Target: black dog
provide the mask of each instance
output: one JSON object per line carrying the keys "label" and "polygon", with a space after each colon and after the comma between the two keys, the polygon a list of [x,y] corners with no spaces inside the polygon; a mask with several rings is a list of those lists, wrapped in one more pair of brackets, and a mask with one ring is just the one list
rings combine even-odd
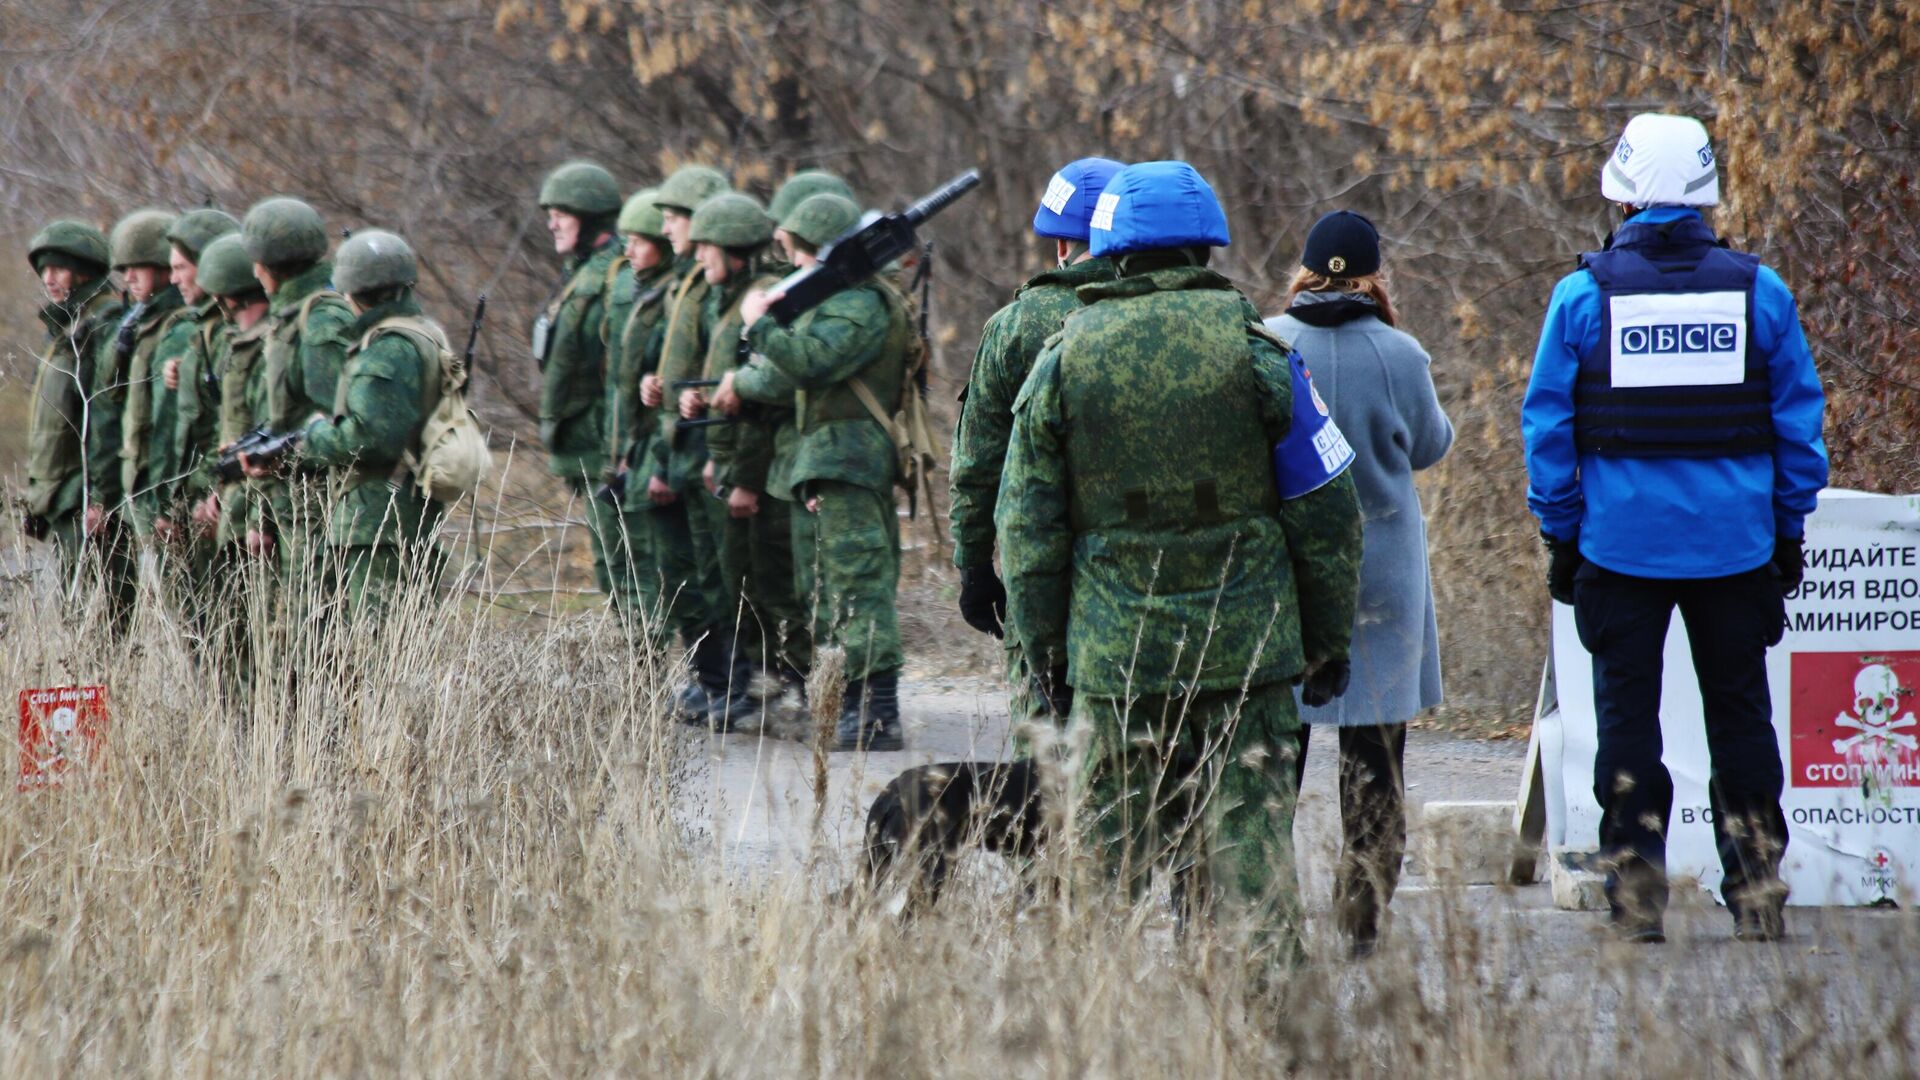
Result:
{"label": "black dog", "polygon": [[889,782],[870,807],[865,827],[866,883],[877,887],[904,860],[912,860],[916,877],[909,887],[907,911],[936,903],[952,863],[962,847],[976,837],[984,849],[1024,861],[1032,857],[1043,839],[1045,825],[1037,772],[1030,760],[1006,763],[956,762],[923,765],[907,770]]}

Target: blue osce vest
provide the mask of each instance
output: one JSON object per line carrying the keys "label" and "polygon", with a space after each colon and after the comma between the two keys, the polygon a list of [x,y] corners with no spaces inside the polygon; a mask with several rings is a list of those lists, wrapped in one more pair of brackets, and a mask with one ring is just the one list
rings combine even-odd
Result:
{"label": "blue osce vest", "polygon": [[1690,217],[1659,224],[1630,221],[1621,227],[1606,249],[1580,257],[1600,288],[1602,316],[1600,337],[1581,353],[1575,396],[1576,443],[1581,452],[1626,457],[1730,457],[1771,451],[1774,441],[1770,379],[1766,358],[1753,340],[1753,293],[1759,259],[1723,248],[1702,220]]}

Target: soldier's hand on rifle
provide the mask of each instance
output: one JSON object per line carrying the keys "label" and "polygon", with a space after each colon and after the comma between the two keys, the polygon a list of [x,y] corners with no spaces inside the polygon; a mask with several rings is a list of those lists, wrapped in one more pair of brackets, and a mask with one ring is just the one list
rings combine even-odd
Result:
{"label": "soldier's hand on rifle", "polygon": [[245,546],[248,554],[255,557],[264,557],[271,553],[274,542],[271,536],[261,530],[249,529],[245,538]]}
{"label": "soldier's hand on rifle", "polygon": [[245,453],[241,453],[238,458],[243,470],[247,476],[255,479],[268,478],[274,475],[273,471],[270,467],[257,463]]}
{"label": "soldier's hand on rifle", "polygon": [[665,388],[664,382],[657,374],[651,373],[643,376],[640,383],[640,394],[643,405],[650,408],[656,408],[660,406],[664,398]]}
{"label": "soldier's hand on rifle", "polygon": [[702,418],[708,405],[703,393],[698,388],[690,388],[682,391],[679,401],[679,411],[682,419],[692,420]]}
{"label": "soldier's hand on rifle", "polygon": [[736,486],[730,490],[727,500],[729,515],[733,518],[747,518],[757,515],[760,497],[758,493],[745,488]]}
{"label": "soldier's hand on rifle", "polygon": [[107,516],[105,507],[95,504],[87,507],[84,518],[84,531],[87,536],[96,536],[104,527]]}
{"label": "soldier's hand on rifle", "polygon": [[784,291],[776,290],[769,291],[761,290],[752,290],[746,294],[741,303],[740,313],[745,328],[750,328],[765,315],[771,305],[786,296]]}
{"label": "soldier's hand on rifle", "polygon": [[715,390],[710,407],[727,416],[736,416],[740,414],[743,404],[742,400],[734,389],[734,372],[730,371],[723,376],[719,385]]}
{"label": "soldier's hand on rifle", "polygon": [[179,358],[168,359],[163,370],[163,378],[166,388],[170,390],[177,390],[179,385]]}
{"label": "soldier's hand on rifle", "polygon": [[675,503],[678,497],[676,492],[658,475],[649,477],[647,489],[648,498],[655,506],[666,506]]}

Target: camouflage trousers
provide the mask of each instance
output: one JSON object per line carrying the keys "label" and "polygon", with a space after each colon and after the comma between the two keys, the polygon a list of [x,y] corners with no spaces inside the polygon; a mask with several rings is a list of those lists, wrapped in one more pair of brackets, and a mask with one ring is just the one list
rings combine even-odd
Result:
{"label": "camouflage trousers", "polygon": [[719,562],[728,591],[745,600],[737,616],[752,645],[752,653],[766,665],[805,676],[812,667],[813,637],[806,610],[802,605],[794,566],[792,504],[762,493],[756,514],[746,518],[729,517],[721,504]]}
{"label": "camouflage trousers", "polygon": [[846,655],[846,675],[849,680],[898,669],[904,664],[896,603],[900,568],[899,523],[891,489],[883,494],[861,486],[817,479],[806,484],[807,506],[802,512],[810,525],[811,539],[807,580],[810,584],[814,641],[840,647]]}
{"label": "camouflage trousers", "polygon": [[696,482],[680,496],[687,506],[687,523],[696,561],[703,572],[711,568],[712,586],[708,593],[710,621],[706,628],[730,637],[735,634],[745,617],[738,577],[726,572],[723,549],[726,543],[728,514],[725,502]]}
{"label": "camouflage trousers", "polygon": [[100,534],[89,539],[84,533],[84,510],[77,510],[68,514],[49,519],[47,541],[53,549],[60,590],[78,604],[87,602],[96,586],[102,590],[105,604],[104,616],[109,630],[116,639],[124,634],[130,622],[137,593],[137,564],[129,531],[112,517]]}
{"label": "camouflage trousers", "polygon": [[1251,952],[1268,962],[1290,962],[1299,956],[1301,911],[1292,835],[1297,797],[1294,762],[1299,721],[1292,687],[1282,682],[1248,689],[1132,699],[1076,695],[1071,722],[1086,726],[1090,736],[1083,775],[1084,797],[1076,808],[1078,831],[1105,870],[1138,897],[1158,865],[1172,869],[1176,904],[1184,923],[1207,917],[1248,928]]}
{"label": "camouflage trousers", "polygon": [[336,546],[332,553],[337,581],[336,592],[345,604],[347,622],[365,624],[386,621],[395,611],[395,604],[409,588],[429,588],[438,581],[444,567],[445,558],[436,546],[429,542],[409,547],[392,544]]}
{"label": "camouflage trousers", "polygon": [[688,644],[718,625],[720,582],[716,554],[694,542],[694,507],[704,511],[704,502],[712,500],[703,488],[682,493],[677,501],[654,509],[648,515],[663,624],[677,631]]}
{"label": "camouflage trousers", "polygon": [[657,608],[660,589],[650,511],[644,508],[617,507],[597,499],[589,499],[589,517],[595,540],[597,577],[604,576],[601,586],[632,640],[636,641],[658,616]]}

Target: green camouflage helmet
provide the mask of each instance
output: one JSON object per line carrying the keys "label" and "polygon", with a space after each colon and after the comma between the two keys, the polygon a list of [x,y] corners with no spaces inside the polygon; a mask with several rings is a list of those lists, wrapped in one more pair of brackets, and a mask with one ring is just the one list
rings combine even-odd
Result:
{"label": "green camouflage helmet", "polygon": [[853,192],[847,183],[839,177],[821,170],[806,170],[795,174],[782,185],[769,205],[769,213],[778,222],[783,222],[805,200],[816,194],[829,193],[853,200]]}
{"label": "green camouflage helmet", "polygon": [[548,175],[540,189],[539,204],[543,209],[559,209],[581,217],[594,217],[616,213],[621,207],[619,188],[613,177],[605,168],[588,161],[572,161],[559,166]]}
{"label": "green camouflage helmet", "polygon": [[318,212],[304,201],[287,197],[275,197],[255,205],[247,214],[242,227],[242,237],[248,255],[254,262],[268,266],[310,264],[319,261],[326,253],[329,240]]}
{"label": "green camouflage helmet", "polygon": [[240,233],[229,233],[211,240],[201,253],[198,265],[197,285],[209,294],[218,297],[237,297],[263,289],[251,270],[254,262]]}
{"label": "green camouflage helmet", "polygon": [[37,274],[42,268],[42,256],[58,255],[97,267],[101,274],[109,268],[109,248],[106,236],[97,228],[84,222],[62,218],[51,223],[32,236],[27,257]]}
{"label": "green camouflage helmet", "polygon": [[113,228],[109,243],[112,267],[117,270],[127,267],[143,265],[169,267],[171,254],[167,234],[176,219],[174,214],[154,209],[142,209],[126,215]]}
{"label": "green camouflage helmet", "polygon": [[780,223],[779,227],[817,250],[836,240],[859,222],[861,210],[851,199],[832,193],[821,193],[806,197]]}
{"label": "green camouflage helmet", "polygon": [[665,238],[663,216],[655,200],[659,189],[649,188],[638,192],[628,199],[618,218],[617,229],[621,233],[661,239]]}
{"label": "green camouflage helmet", "polygon": [[724,192],[713,196],[700,204],[693,215],[688,238],[693,243],[709,243],[730,249],[749,249],[759,247],[771,242],[774,223],[757,200],[748,195],[732,192]]}
{"label": "green camouflage helmet", "polygon": [[676,170],[657,191],[655,202],[659,207],[689,215],[709,197],[731,190],[731,185],[722,172],[706,166],[689,165]]}
{"label": "green camouflage helmet", "polygon": [[417,263],[413,251],[400,236],[381,230],[364,230],[353,235],[341,245],[334,258],[333,279],[336,287],[350,296],[362,295],[391,287],[414,285],[417,280]]}
{"label": "green camouflage helmet", "polygon": [[239,221],[222,211],[210,208],[194,209],[179,216],[167,231],[166,238],[188,258],[197,262],[208,243],[220,236],[240,230]]}

